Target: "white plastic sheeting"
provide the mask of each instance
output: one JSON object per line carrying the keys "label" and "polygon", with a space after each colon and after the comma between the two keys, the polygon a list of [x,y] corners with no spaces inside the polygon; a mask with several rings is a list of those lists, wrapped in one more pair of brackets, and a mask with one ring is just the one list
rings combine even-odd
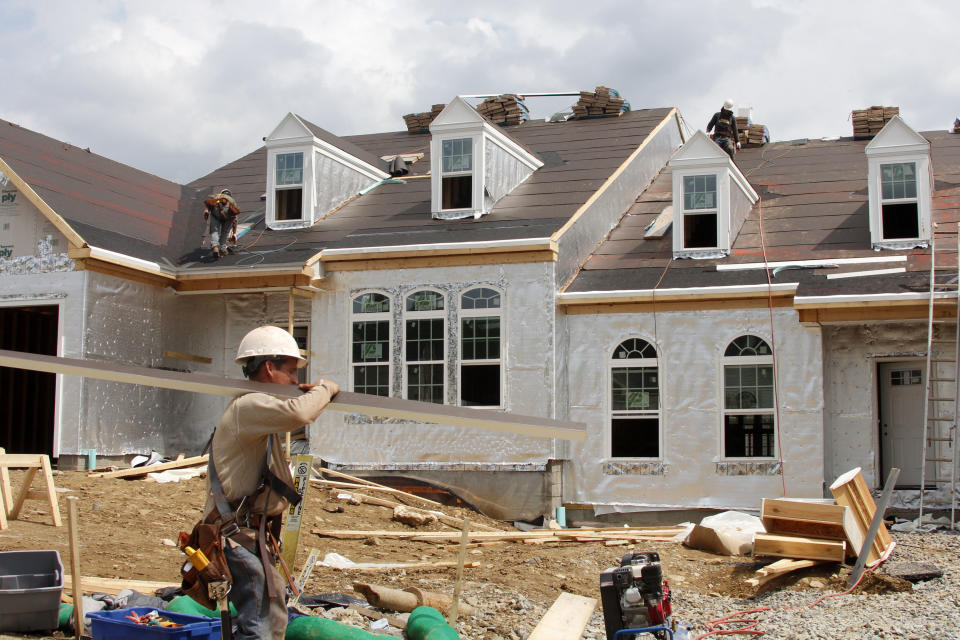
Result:
{"label": "white plastic sheeting", "polygon": [[316,169],[316,215],[314,219],[319,219],[365,188],[377,182],[325,154],[318,151],[314,154]]}
{"label": "white plastic sheeting", "polygon": [[[570,444],[572,460],[564,466],[564,501],[614,506],[621,511],[667,508],[716,508],[757,509],[760,498],[782,496],[782,477],[775,459],[755,463],[721,460],[723,351],[732,340],[744,334],[754,334],[771,343],[769,312],[766,308],[664,312],[653,314],[566,315],[568,341],[569,419],[588,423],[588,442]],[[794,309],[774,309],[780,414],[779,432],[782,445],[788,495],[792,497],[821,497],[823,479],[822,384],[819,329],[800,326]],[[609,457],[609,372],[611,353],[623,339],[639,337],[658,347],[661,402],[662,457],[655,461],[637,461],[636,469],[625,473],[616,466],[631,462]]]}
{"label": "white plastic sheeting", "polygon": [[[501,333],[504,368],[503,389],[506,410],[520,414],[557,417],[554,392],[554,340],[553,263],[528,264],[348,272],[336,273],[336,291],[324,294],[314,302],[312,344],[314,370],[339,382],[343,388],[350,389],[349,355],[351,332],[350,310],[352,297],[367,291],[380,291],[391,299],[393,353],[392,358],[394,393],[402,391],[402,363],[400,349],[403,334],[402,301],[407,294],[424,287],[444,291],[447,326],[446,397],[451,402],[457,398],[458,293],[477,285],[493,286],[503,291]],[[506,463],[545,462],[552,453],[552,441],[472,429],[384,420],[368,421],[328,411],[311,428],[311,449],[334,464],[436,463],[437,467],[449,464],[496,462]]]}

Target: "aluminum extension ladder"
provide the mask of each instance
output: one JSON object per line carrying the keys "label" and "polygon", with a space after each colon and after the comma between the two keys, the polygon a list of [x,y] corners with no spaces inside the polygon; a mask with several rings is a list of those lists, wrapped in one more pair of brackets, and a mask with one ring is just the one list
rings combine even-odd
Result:
{"label": "aluminum extension ladder", "polygon": [[[952,231],[939,231],[934,223],[930,251],[930,270],[928,324],[923,428],[919,522],[923,522],[927,481],[927,465],[932,462],[936,476],[931,480],[939,486],[949,483],[951,500],[951,528],[955,528],[957,503],[958,461],[957,440],[958,424],[958,401],[960,393],[960,298],[957,294],[960,280],[960,262],[952,264],[941,258],[942,264],[938,265],[936,246],[938,239],[944,244],[949,243],[958,253],[945,251],[945,257],[952,254],[955,259],[960,259],[960,224]],[[941,312],[945,304],[953,305],[955,313],[951,319]],[[943,467],[950,464],[950,477],[943,477]]]}

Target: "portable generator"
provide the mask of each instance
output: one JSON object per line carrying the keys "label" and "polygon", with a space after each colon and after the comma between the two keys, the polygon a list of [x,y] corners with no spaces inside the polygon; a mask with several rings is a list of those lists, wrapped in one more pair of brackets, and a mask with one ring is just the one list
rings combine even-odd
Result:
{"label": "portable generator", "polygon": [[623,556],[619,567],[611,567],[602,572],[600,578],[601,599],[607,640],[633,640],[644,633],[650,633],[660,640],[687,638],[686,629],[679,627],[671,620],[672,610],[669,584],[664,582],[659,554],[655,552],[630,552]]}

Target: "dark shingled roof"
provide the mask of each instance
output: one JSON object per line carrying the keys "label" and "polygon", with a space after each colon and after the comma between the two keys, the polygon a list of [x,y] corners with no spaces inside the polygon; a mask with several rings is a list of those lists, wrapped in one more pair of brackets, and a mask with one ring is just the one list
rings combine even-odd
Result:
{"label": "dark shingled roof", "polygon": [[[430,180],[425,178],[398,183],[386,183],[353,200],[308,229],[263,232],[262,223],[250,233],[259,239],[251,249],[266,264],[288,263],[329,247],[362,247],[545,237],[558,230],[667,116],[670,108],[631,111],[619,117],[557,123],[527,122],[506,128],[511,136],[544,161],[544,166],[497,204],[491,213],[477,220],[433,220],[430,215]],[[264,211],[264,203],[258,199],[266,184],[265,149],[260,149],[189,184],[203,192],[229,186],[243,212]],[[376,155],[424,153],[425,157],[410,167],[413,175],[429,173],[429,134],[393,132],[341,138]],[[217,262],[218,269],[249,258],[241,253]]]}
{"label": "dark shingled roof", "polygon": [[[761,197],[733,242],[730,256],[719,260],[672,259],[672,232],[656,239],[644,239],[645,229],[672,200],[672,171],[666,167],[649,188],[640,195],[602,245],[592,255],[567,290],[571,292],[680,288],[767,283],[765,270],[716,271],[716,265],[764,261],[760,235],[761,216],[768,262],[906,255],[906,264],[847,265],[829,269],[779,271],[774,282],[799,282],[798,295],[839,295],[917,291],[929,277],[929,249],[875,252],[870,245],[867,184],[866,141],[844,138],[832,141],[780,142],[738,152],[735,162]],[[922,133],[931,143],[931,156],[935,182],[932,197],[932,220],[943,229],[955,230],[960,217],[960,136],[943,132]],[[828,273],[886,268],[906,265],[907,274],[873,276],[826,280]],[[956,234],[938,241],[936,251],[956,257]]]}
{"label": "dark shingled roof", "polygon": [[0,155],[20,177],[26,181],[48,205],[69,223],[82,237],[93,245],[150,260],[176,256],[185,241],[184,214],[196,207],[194,190],[32,131],[0,119]]}

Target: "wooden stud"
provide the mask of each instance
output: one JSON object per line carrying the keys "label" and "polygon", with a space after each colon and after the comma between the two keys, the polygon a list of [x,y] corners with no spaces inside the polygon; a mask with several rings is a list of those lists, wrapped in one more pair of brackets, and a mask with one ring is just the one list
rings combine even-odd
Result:
{"label": "wooden stud", "polygon": [[[3,497],[2,501],[5,506],[5,515],[8,515],[13,503],[13,498],[12,493],[11,482],[8,468],[4,465],[0,464],[0,491]],[[5,449],[0,447],[0,456],[5,456]]]}
{"label": "wooden stud", "polygon": [[455,626],[458,616],[458,610],[463,578],[463,571],[467,547],[470,535],[469,530],[470,522],[464,518],[462,525],[462,534],[458,554],[456,575],[452,600],[448,617],[450,626]]}
{"label": "wooden stud", "polygon": [[[80,582],[84,592],[89,593],[101,592],[116,595],[127,588],[146,594],[151,594],[158,590],[179,585],[179,583],[152,581],[117,579],[87,576],[81,576]],[[77,574],[64,574],[63,589],[71,589],[73,584],[72,576]]]}
{"label": "wooden stud", "polygon": [[597,602],[596,598],[590,598],[569,593],[562,592],[527,638],[527,640],[579,640],[583,635],[587,625],[596,607]]}
{"label": "wooden stud", "polygon": [[84,629],[84,617],[82,603],[82,575],[80,567],[79,527],[78,504],[78,498],[74,496],[67,496],[68,507],[69,539],[71,566],[71,575],[76,577],[75,581],[71,583],[74,602],[74,616],[75,636],[76,640],[80,640]]}
{"label": "wooden stud", "polygon": [[801,559],[821,560],[839,562],[844,560],[846,552],[846,542],[840,541],[826,540],[774,534],[757,533],[754,537],[753,556],[774,556]]}
{"label": "wooden stud", "polygon": [[51,464],[48,456],[44,455],[41,459],[41,463],[44,476],[44,480],[47,490],[47,495],[50,508],[54,523],[54,526],[58,527],[62,526],[62,522],[59,509],[58,498],[56,493],[56,489],[53,478]]}
{"label": "wooden stud", "polygon": [[[319,473],[341,478],[349,481],[367,486],[376,487],[383,489],[389,489],[391,492],[396,490],[391,487],[338,471],[326,467],[314,466],[314,470]],[[444,506],[440,503],[411,493],[405,492],[408,495],[429,504],[439,507]]]}
{"label": "wooden stud", "polygon": [[[372,416],[400,418],[433,424],[477,428],[525,436],[553,438],[584,442],[587,436],[586,426],[582,423],[430,403],[341,391],[330,402],[327,409]],[[177,372],[127,365],[88,361],[12,351],[0,350],[0,366],[26,369],[187,391],[234,397],[252,392],[268,393],[280,397],[299,397],[302,393],[296,385],[273,384],[223,378],[206,374]]]}
{"label": "wooden stud", "polygon": [[174,469],[191,467],[208,464],[208,455],[202,455],[150,466],[136,467],[109,472],[89,474],[91,477],[110,478],[121,478],[143,476],[149,473],[157,472]]}

